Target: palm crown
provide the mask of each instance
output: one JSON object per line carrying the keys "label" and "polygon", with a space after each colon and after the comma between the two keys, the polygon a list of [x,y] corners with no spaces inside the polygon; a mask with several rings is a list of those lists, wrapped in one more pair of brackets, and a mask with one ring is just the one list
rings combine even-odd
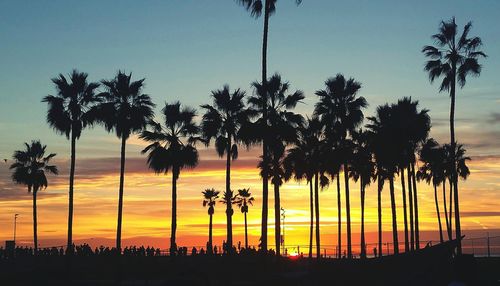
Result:
{"label": "palm crown", "polygon": [[238,197],[236,201],[237,206],[239,207],[242,213],[247,213],[248,211],[248,205],[253,205],[254,199],[249,191],[251,189],[247,188],[245,189],[239,189],[238,192]]}
{"label": "palm crown", "polygon": [[166,104],[162,110],[162,114],[164,118],[163,124],[151,120],[149,124],[152,130],[146,130],[141,133],[140,138],[151,143],[141,153],[148,153],[147,161],[150,168],[157,173],[167,173],[172,170],[174,177],[178,177],[181,170],[186,167],[193,168],[198,164],[198,153],[194,145],[198,139],[199,127],[193,122],[196,115],[196,110],[186,107],[181,107],[181,103],[177,102],[172,104]]}
{"label": "palm crown", "polygon": [[57,175],[58,171],[57,167],[49,164],[51,159],[57,155],[52,153],[45,156],[46,149],[46,145],[42,145],[39,141],[32,141],[31,144],[25,143],[25,150],[19,150],[14,152],[13,158],[15,162],[10,167],[13,171],[12,178],[15,183],[27,185],[29,193],[30,191],[36,192],[47,187],[48,185],[48,181],[45,172]]}
{"label": "palm crown", "polygon": [[[269,7],[268,6],[269,14],[271,15],[275,12],[276,8],[276,4],[277,0],[238,0],[238,2],[242,5],[250,12],[253,17],[257,18],[261,16],[263,8],[264,8],[264,3],[268,3]],[[303,0],[295,0],[296,4],[300,4]]]}
{"label": "palm crown", "polygon": [[214,212],[214,207],[216,203],[216,201],[219,197],[219,193],[221,193],[212,188],[213,189],[206,189],[206,190],[202,192],[203,196],[203,205],[204,207],[208,206],[209,207],[208,212],[209,215],[212,215]]}
{"label": "palm crown", "polygon": [[71,131],[75,139],[79,138],[84,127],[91,122],[91,118],[89,118],[89,111],[93,105],[100,102],[100,98],[95,95],[95,91],[100,85],[94,82],[88,83],[87,80],[88,74],[79,72],[77,70],[73,70],[69,77],[69,81],[64,75],[60,74],[58,78],[53,78],[52,82],[56,85],[57,95],[49,95],[43,98],[42,102],[48,103],[47,123],[58,132],[65,135],[69,139]]}

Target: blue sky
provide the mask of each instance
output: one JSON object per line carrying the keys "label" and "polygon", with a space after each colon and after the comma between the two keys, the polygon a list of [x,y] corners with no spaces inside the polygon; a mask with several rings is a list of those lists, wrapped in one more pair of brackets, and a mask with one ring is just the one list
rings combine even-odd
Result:
{"label": "blue sky", "polygon": [[[46,105],[40,102],[43,96],[55,92],[50,79],[60,73],[68,74],[73,68],[89,73],[90,80],[112,78],[118,69],[132,72],[135,78],[146,78],[146,91],[158,105],[177,100],[195,107],[207,101],[210,91],[228,84],[251,92],[250,83],[260,77],[261,19],[252,19],[246,11],[232,0],[124,1],[2,1],[0,5],[0,131],[5,135],[0,142],[0,156],[7,156],[23,142],[35,138],[41,139],[65,156],[68,145],[45,124]],[[484,50],[488,55],[481,78],[470,80],[464,91],[459,91],[457,110],[458,139],[475,145],[478,137],[488,141],[500,138],[500,129],[491,124],[494,112],[500,111],[500,62],[495,52],[500,51],[499,1],[356,1],[306,0],[298,7],[290,0],[279,0],[277,13],[271,18],[268,73],[278,72],[291,83],[293,89],[302,89],[306,95],[305,103],[297,108],[303,113],[310,113],[316,99],[313,91],[322,88],[324,80],[340,72],[353,77],[363,84],[362,94],[370,103],[368,115],[380,104],[408,95],[418,99],[423,107],[430,109],[434,125],[433,136],[447,140],[448,96],[437,92],[438,85],[430,85],[423,70],[424,58],[420,51],[423,45],[431,43],[430,35],[436,32],[440,20],[456,16],[460,26],[470,19],[474,22],[473,35],[481,36],[485,44]],[[106,136],[100,129],[85,133],[81,143],[89,149],[88,156],[94,154],[92,141],[84,137],[100,138]],[[470,151],[476,154],[500,154],[494,143]],[[115,150],[115,145],[110,143],[108,148]]]}

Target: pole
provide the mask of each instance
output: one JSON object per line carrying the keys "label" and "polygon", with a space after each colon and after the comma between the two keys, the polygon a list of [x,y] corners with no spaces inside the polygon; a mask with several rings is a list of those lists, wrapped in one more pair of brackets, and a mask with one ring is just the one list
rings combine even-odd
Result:
{"label": "pole", "polygon": [[488,257],[491,257],[490,252],[490,242],[489,231],[487,234],[487,253]]}
{"label": "pole", "polygon": [[283,230],[282,231],[281,242],[283,255],[286,255],[285,246],[285,210],[282,206],[281,209],[282,226]]}
{"label": "pole", "polygon": [[15,214],[14,217],[14,234],[13,238],[14,242],[15,245],[16,238],[16,234],[17,222],[17,218],[19,215],[20,214]]}

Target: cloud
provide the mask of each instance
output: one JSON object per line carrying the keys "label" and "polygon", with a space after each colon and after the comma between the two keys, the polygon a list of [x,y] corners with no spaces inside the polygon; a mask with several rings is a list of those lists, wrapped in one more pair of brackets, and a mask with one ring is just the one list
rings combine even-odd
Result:
{"label": "cloud", "polygon": [[489,116],[487,122],[488,123],[492,124],[496,124],[500,123],[500,113],[498,112],[491,112]]}
{"label": "cloud", "polygon": [[461,217],[482,217],[499,216],[500,218],[500,212],[498,211],[486,211],[482,212],[460,212]]}

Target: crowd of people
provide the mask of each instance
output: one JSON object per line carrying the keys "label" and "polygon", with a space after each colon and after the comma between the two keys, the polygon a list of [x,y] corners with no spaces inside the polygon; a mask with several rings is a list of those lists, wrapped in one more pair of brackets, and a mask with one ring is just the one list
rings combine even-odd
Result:
{"label": "crowd of people", "polygon": [[[124,248],[121,252],[122,256],[137,256],[146,257],[172,255],[178,256],[215,255],[239,254],[243,255],[250,254],[257,254],[258,250],[254,247],[244,248],[239,244],[229,249],[224,241],[222,247],[216,246],[211,247],[207,244],[207,248],[199,247],[193,247],[189,249],[188,247],[178,247],[171,251],[163,251],[159,248],[139,246],[129,246]],[[120,252],[114,247],[101,246],[93,248],[88,244],[85,243],[81,245],[73,245],[73,255],[80,257],[101,256],[114,256]],[[30,257],[35,255],[35,250],[33,247],[21,246],[17,246],[12,249],[0,247],[0,259],[8,259],[15,258]],[[71,250],[60,246],[54,247],[38,248],[36,256],[62,256],[71,254]],[[274,254],[274,250],[270,250],[267,254]]]}

